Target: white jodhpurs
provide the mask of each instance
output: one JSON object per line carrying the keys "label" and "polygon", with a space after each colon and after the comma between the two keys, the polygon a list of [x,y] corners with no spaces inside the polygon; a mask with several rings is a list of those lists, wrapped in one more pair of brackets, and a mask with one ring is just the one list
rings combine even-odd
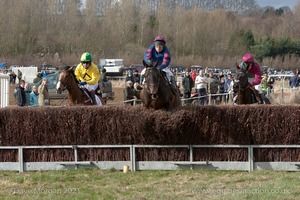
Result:
{"label": "white jodhpurs", "polygon": [[[262,93],[262,88],[260,83],[259,85],[255,85],[254,88],[260,93]],[[248,78],[248,82],[251,83],[252,83],[255,78]]]}
{"label": "white jodhpurs", "polygon": [[89,91],[96,91],[97,87],[98,87],[98,83],[97,83],[93,85],[89,85],[87,84],[83,86]]}

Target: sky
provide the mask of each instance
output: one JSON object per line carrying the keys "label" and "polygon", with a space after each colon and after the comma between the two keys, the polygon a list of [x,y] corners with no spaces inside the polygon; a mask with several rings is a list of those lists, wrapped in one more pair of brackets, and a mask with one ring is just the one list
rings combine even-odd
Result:
{"label": "sky", "polygon": [[271,6],[275,8],[279,8],[285,6],[289,6],[292,10],[297,5],[299,0],[256,0],[256,2],[257,2],[259,6],[263,7],[267,6]]}

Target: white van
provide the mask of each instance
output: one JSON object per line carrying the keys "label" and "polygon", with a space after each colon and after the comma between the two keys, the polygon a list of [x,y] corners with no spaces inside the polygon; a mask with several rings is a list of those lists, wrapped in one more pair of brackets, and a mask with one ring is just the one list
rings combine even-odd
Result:
{"label": "white van", "polygon": [[123,59],[100,59],[99,62],[100,67],[106,69],[106,75],[109,76],[123,76],[124,65],[123,64]]}

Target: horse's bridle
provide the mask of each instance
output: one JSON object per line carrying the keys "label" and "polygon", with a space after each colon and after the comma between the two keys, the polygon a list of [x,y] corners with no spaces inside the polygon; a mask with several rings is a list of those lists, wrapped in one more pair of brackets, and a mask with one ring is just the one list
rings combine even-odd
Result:
{"label": "horse's bridle", "polygon": [[[161,75],[158,71],[158,74],[157,81],[153,83],[149,84],[145,81],[145,83],[146,89],[149,94],[151,94],[150,91],[149,86],[156,86],[156,84],[158,88],[159,87],[159,83]],[[145,70],[155,70],[155,69],[151,67],[152,68],[148,68]],[[148,71],[146,71],[146,77],[148,75]]]}
{"label": "horse's bridle", "polygon": [[62,88],[63,92],[65,89],[70,90],[72,89],[72,85],[70,83],[69,85],[65,83],[65,82],[61,80],[63,78],[61,78],[63,74],[61,73],[60,72],[57,85],[57,89],[59,87],[60,88],[61,83],[63,86],[63,90]]}
{"label": "horse's bridle", "polygon": [[241,75],[239,77],[236,81],[236,79],[234,80],[236,84],[237,83],[238,83],[239,91],[244,91],[246,89],[248,81],[248,79],[247,77],[246,82],[244,85],[242,81],[241,83],[240,77],[245,76],[247,75],[242,71],[241,71],[237,73]]}

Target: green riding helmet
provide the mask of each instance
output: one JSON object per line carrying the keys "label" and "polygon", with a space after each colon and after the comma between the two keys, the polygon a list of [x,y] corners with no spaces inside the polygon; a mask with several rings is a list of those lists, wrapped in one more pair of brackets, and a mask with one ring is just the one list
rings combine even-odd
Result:
{"label": "green riding helmet", "polygon": [[80,61],[83,62],[91,62],[92,61],[92,57],[90,53],[86,52],[82,54]]}

